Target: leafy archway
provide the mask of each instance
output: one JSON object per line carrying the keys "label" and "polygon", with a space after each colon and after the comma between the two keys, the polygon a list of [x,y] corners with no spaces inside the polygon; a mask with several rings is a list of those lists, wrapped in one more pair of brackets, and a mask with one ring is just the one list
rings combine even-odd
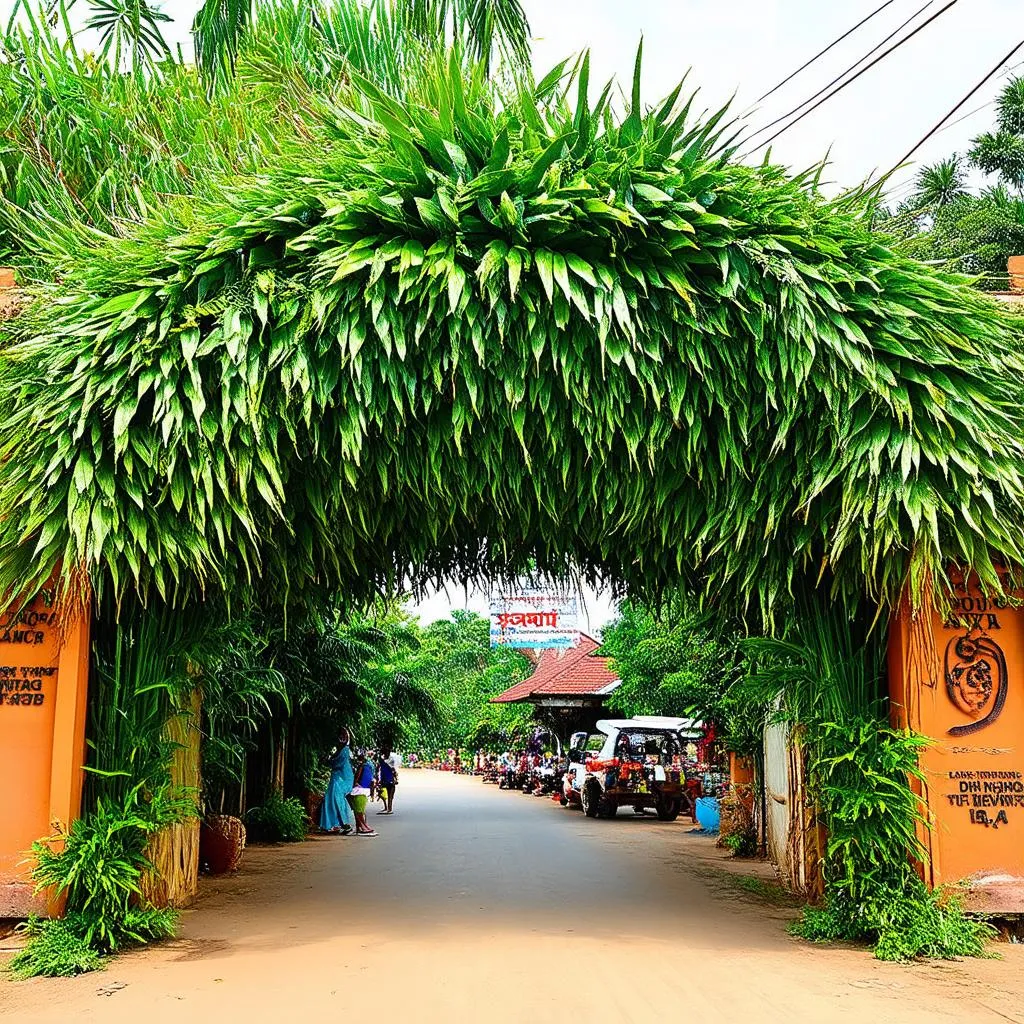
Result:
{"label": "leafy archway", "polygon": [[121,237],[53,233],[63,272],[12,327],[0,366],[0,590],[14,599],[58,577],[68,600],[92,589],[112,613],[125,593],[156,606],[196,604],[209,595],[244,606],[253,592],[287,606],[319,592],[362,598],[406,580],[513,573],[527,565],[560,574],[570,562],[636,592],[655,591],[685,575],[730,608],[784,619],[794,593],[825,579],[845,608],[894,601],[908,581],[919,588],[955,561],[996,586],[996,564],[1020,565],[1024,551],[1019,332],[994,304],[962,283],[890,252],[868,230],[869,190],[824,198],[816,176],[735,163],[719,114],[693,119],[681,88],[652,110],[641,105],[637,77],[621,117],[607,88],[591,106],[588,63],[558,68],[541,83],[498,86],[455,54],[427,57],[393,96],[352,72],[343,102],[312,101],[260,176],[211,182],[203,198],[169,197],[162,213]]}
{"label": "leafy archway", "polygon": [[1020,562],[1023,546],[1020,408],[1013,395],[1023,367],[1016,333],[986,297],[883,248],[863,223],[867,192],[823,198],[815,175],[737,164],[719,129],[724,114],[695,120],[680,90],[648,111],[635,84],[625,116],[617,117],[607,89],[590,105],[587,59],[540,82],[503,90],[453,56],[431,58],[398,100],[353,74],[349,104],[326,119],[310,114],[306,134],[257,179],[224,182],[215,200],[174,198],[155,222],[122,238],[90,237],[19,322],[1,365],[0,589],[14,594],[40,586],[56,570],[94,586],[157,592],[174,601],[260,579],[282,595],[320,587],[360,596],[396,580],[513,571],[529,558],[557,572],[570,557],[586,570],[642,590],[686,572],[768,613],[798,577],[824,571],[845,597],[891,599],[905,582],[956,560],[993,579],[993,558]]}

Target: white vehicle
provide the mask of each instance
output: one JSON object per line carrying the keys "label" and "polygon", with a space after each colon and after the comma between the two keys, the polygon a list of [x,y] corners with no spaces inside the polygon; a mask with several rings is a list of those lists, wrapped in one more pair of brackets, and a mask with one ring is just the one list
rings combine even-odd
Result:
{"label": "white vehicle", "polygon": [[563,786],[562,804],[579,803],[588,817],[613,817],[620,806],[631,806],[638,812],[652,807],[661,821],[674,821],[682,808],[686,778],[683,761],[687,744],[700,738],[703,732],[702,723],[696,720],[661,716],[637,716],[631,719],[599,720],[595,732],[574,734],[568,754],[569,763]]}

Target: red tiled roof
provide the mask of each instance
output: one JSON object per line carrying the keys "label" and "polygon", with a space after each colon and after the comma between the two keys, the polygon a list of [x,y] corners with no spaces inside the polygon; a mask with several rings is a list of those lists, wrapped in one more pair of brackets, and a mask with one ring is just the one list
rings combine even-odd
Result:
{"label": "red tiled roof", "polygon": [[586,634],[581,634],[580,644],[577,648],[565,650],[544,650],[540,654],[537,666],[531,676],[490,700],[494,703],[523,702],[536,695],[549,696],[599,696],[618,681],[618,676],[608,668],[609,658],[593,655],[599,646],[595,640]]}

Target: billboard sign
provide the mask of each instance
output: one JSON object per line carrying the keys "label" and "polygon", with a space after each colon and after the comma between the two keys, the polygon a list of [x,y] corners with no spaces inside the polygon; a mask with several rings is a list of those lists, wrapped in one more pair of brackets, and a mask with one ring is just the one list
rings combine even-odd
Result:
{"label": "billboard sign", "polygon": [[492,593],[490,604],[490,646],[508,646],[513,648],[538,650],[576,648],[580,643],[578,598],[538,588],[523,588],[513,592]]}

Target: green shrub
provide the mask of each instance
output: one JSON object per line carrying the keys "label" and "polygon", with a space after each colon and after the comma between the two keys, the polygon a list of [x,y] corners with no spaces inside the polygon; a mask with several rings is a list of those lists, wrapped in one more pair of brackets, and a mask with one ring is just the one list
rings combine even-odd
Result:
{"label": "green shrub", "polygon": [[[90,917],[82,912],[70,912],[63,919],[47,920],[33,915],[20,930],[30,939],[27,946],[13,958],[7,968],[17,977],[24,978],[40,976],[66,977],[101,969],[105,966],[105,953],[97,945],[96,930]],[[129,906],[110,930],[116,934],[116,945],[119,949],[172,937],[176,931],[178,916],[175,910]]]}
{"label": "green shrub", "polygon": [[930,891],[914,870],[910,857],[923,855],[916,829],[922,810],[908,780],[921,775],[917,757],[928,740],[885,724],[882,711],[842,723],[818,723],[813,730],[816,755],[811,767],[811,785],[819,801],[829,836],[823,865],[826,883],[826,899],[822,908],[808,908],[793,929],[794,933],[816,941],[852,940],[869,942],[879,959],[904,961],[918,957],[947,958],[987,956],[986,941],[996,933],[989,925],[967,917],[959,900],[950,892]]}
{"label": "green shrub", "polygon": [[746,858],[757,856],[758,844],[756,832],[753,828],[749,828],[730,833],[721,837],[721,844],[732,852],[735,857]]}
{"label": "green shrub", "polygon": [[743,645],[758,664],[748,680],[749,693],[779,704],[807,758],[809,790],[815,801],[828,838],[821,865],[826,895],[822,907],[807,908],[792,932],[815,941],[853,940],[870,943],[878,959],[907,960],[918,956],[942,958],[989,955],[985,943],[994,933],[989,925],[968,918],[953,893],[929,891],[913,866],[927,858],[919,835],[927,823],[912,784],[924,780],[918,757],[931,740],[891,726],[885,694],[885,634],[870,627],[868,616],[850,617],[839,607],[804,597],[796,603],[798,627],[787,641],[758,639]]}
{"label": "green shrub", "polygon": [[139,785],[127,792],[120,802],[98,800],[95,810],[74,822],[57,850],[49,839],[32,845],[37,861],[32,875],[38,890],[49,889],[66,897],[67,917],[58,921],[30,920],[25,930],[30,939],[27,947],[15,957],[9,968],[18,976],[67,976],[101,968],[103,957],[125,947],[173,936],[178,918],[174,911],[139,906],[142,873],[152,866],[144,854],[151,835],[189,813],[191,801],[168,796],[169,784],[145,795]]}
{"label": "green shrub", "polygon": [[41,976],[52,977],[70,977],[104,968],[103,957],[83,936],[75,921],[31,918],[24,930],[30,937],[28,945],[9,962],[8,969],[15,977],[24,978]]}
{"label": "green shrub", "polygon": [[307,832],[307,819],[305,809],[297,798],[283,798],[273,793],[262,806],[251,808],[246,817],[246,824],[249,838],[255,841],[270,842],[297,842],[305,839]]}
{"label": "green shrub", "polygon": [[949,893],[940,890],[930,891],[916,875],[900,889],[878,890],[856,908],[834,894],[829,894],[823,907],[805,907],[801,921],[794,922],[790,929],[793,934],[818,943],[848,940],[868,942],[873,945],[875,956],[882,960],[905,961],[920,957],[951,959],[962,957],[986,957],[995,955],[986,949],[986,942],[997,934],[989,924],[967,917],[959,900]]}
{"label": "green shrub", "polygon": [[140,907],[134,906],[128,908],[119,924],[120,932],[121,946],[132,945],[141,945],[174,937],[177,931],[179,916],[178,912],[171,908]]}
{"label": "green shrub", "polygon": [[[115,953],[121,946],[149,940],[136,936],[147,931],[146,918],[147,908],[137,909],[142,873],[152,867],[145,854],[150,835],[180,819],[192,807],[189,801],[168,797],[166,787],[143,797],[137,786],[128,793],[120,804],[97,801],[96,809],[73,823],[60,850],[54,850],[48,841],[36,842],[32,848],[38,860],[32,874],[38,890],[52,889],[59,894],[66,894],[68,915],[78,919],[83,940],[100,953]],[[166,930],[162,919],[151,918],[158,934]]]}

